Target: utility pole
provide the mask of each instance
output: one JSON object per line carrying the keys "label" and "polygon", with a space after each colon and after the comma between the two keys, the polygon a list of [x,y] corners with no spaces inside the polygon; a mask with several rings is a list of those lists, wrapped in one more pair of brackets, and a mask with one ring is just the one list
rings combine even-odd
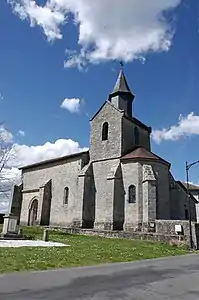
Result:
{"label": "utility pole", "polygon": [[186,179],[187,195],[188,199],[189,213],[189,243],[190,249],[193,249],[193,241],[192,232],[191,221],[192,217],[191,212],[191,199],[189,189],[189,169],[194,165],[198,163],[199,163],[199,159],[198,161],[196,161],[190,164],[188,164],[187,160],[186,163]]}

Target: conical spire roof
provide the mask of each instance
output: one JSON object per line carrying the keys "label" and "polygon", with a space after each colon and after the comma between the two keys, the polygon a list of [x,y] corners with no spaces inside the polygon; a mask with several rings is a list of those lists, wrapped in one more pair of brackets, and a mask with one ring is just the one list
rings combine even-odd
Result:
{"label": "conical spire roof", "polygon": [[111,94],[114,94],[118,92],[127,93],[128,93],[132,94],[129,87],[124,74],[122,69],[121,71],[120,69],[120,72],[117,79],[116,83],[113,90]]}
{"label": "conical spire roof", "polygon": [[123,70],[120,70],[116,83],[112,92],[109,96],[108,100],[117,108],[123,111],[129,116],[131,117],[132,115],[132,103],[135,97],[131,92],[126,80]]}

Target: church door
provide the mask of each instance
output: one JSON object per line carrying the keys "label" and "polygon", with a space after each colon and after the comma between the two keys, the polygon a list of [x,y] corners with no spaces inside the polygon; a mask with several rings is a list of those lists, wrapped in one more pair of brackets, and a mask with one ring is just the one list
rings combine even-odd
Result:
{"label": "church door", "polygon": [[38,200],[35,199],[35,201],[34,199],[29,210],[29,218],[28,223],[31,227],[32,226],[36,225],[37,218],[38,206]]}

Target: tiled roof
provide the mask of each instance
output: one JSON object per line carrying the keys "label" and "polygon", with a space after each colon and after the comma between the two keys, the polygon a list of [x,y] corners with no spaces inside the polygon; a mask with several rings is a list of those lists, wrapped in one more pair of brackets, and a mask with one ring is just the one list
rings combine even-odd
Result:
{"label": "tiled roof", "polygon": [[18,169],[21,170],[22,170],[36,167],[52,163],[59,162],[72,158],[74,158],[82,155],[86,153],[89,153],[89,151],[82,151],[84,152],[79,152],[64,156],[63,156],[56,158],[42,161],[32,164],[23,166]]}
{"label": "tiled roof", "polygon": [[135,149],[121,157],[122,160],[135,159],[143,159],[159,161],[169,165],[171,164],[160,157],[149,151],[143,147],[136,147]]}

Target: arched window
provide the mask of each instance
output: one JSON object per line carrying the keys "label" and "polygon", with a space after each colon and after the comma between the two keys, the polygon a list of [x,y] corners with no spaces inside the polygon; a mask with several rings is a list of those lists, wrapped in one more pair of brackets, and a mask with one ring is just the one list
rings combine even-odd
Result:
{"label": "arched window", "polygon": [[136,126],[134,129],[134,133],[135,145],[139,145],[140,143],[139,130]]}
{"label": "arched window", "polygon": [[102,127],[102,141],[108,140],[108,122],[105,122]]}
{"label": "arched window", "polygon": [[131,203],[135,203],[136,201],[136,187],[134,185],[130,185],[128,189],[128,202]]}
{"label": "arched window", "polygon": [[69,188],[67,187],[65,187],[64,190],[64,204],[68,204]]}

